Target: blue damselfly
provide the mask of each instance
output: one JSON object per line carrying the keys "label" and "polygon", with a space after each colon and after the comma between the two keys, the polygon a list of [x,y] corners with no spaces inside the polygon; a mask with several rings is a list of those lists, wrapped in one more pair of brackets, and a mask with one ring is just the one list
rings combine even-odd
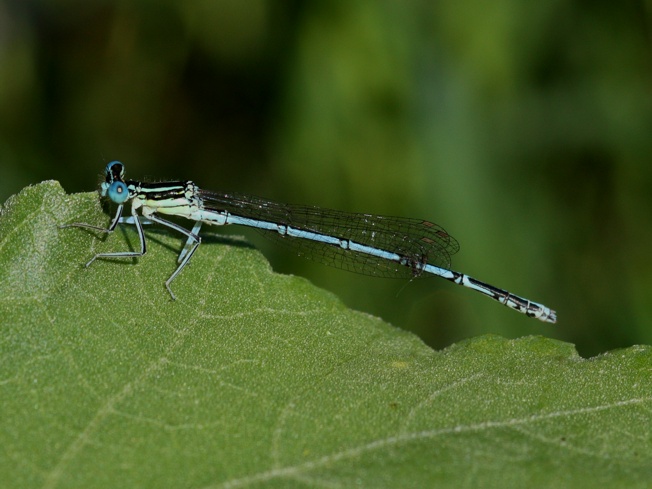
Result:
{"label": "blue damselfly", "polygon": [[[429,221],[339,211],[315,207],[284,204],[246,195],[202,190],[191,181],[147,183],[124,179],[124,165],[116,161],[107,164],[105,179],[100,188],[101,195],[119,206],[108,229],[83,223],[72,223],[62,227],[79,227],[110,233],[121,223],[134,225],[139,236],[140,250],[96,254],[85,266],[89,266],[98,258],[129,258],[143,256],[147,250],[143,224],[160,224],[185,235],[187,240],[178,258],[178,266],[164,285],[175,300],[170,284],[184,268],[201,242],[199,232],[203,224],[214,225],[235,224],[255,228],[267,237],[293,248],[303,256],[333,266],[364,274],[385,277],[417,277],[427,274],[434,275],[479,292],[517,311],[546,322],[556,323],[556,313],[552,309],[450,269],[450,257],[459,250],[458,242],[441,227]],[[165,219],[161,215],[184,217],[196,223],[191,230]],[[122,217],[124,206],[130,202],[130,216]]]}

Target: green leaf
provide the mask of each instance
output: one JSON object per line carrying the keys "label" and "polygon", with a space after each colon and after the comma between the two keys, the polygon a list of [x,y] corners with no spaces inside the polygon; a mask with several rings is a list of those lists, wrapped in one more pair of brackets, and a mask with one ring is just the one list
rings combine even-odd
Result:
{"label": "green leaf", "polygon": [[274,274],[262,256],[241,240],[208,234],[191,263],[172,285],[179,300],[173,303],[162,284],[173,270],[184,239],[154,227],[147,227],[149,253],[138,260],[98,260],[87,269],[82,266],[96,253],[138,247],[136,232],[128,226],[108,237],[76,228],[58,229],[58,224],[82,221],[106,226],[110,218],[100,210],[96,194],[66,195],[57,182],[47,182],[24,190],[5,204],[0,221],[0,481],[12,488],[166,487],[217,488],[254,487],[394,488],[413,487],[647,487],[652,479],[652,349],[638,346],[586,360],[579,357],[571,345],[534,336],[512,341],[492,336],[472,339],[438,352],[426,347],[419,339],[366,314],[346,309],[335,297],[300,278]]}

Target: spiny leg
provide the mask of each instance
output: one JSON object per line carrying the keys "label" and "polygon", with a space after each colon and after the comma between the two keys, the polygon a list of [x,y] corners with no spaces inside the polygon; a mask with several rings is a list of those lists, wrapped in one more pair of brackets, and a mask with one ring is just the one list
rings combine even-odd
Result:
{"label": "spiny leg", "polygon": [[173,300],[176,300],[176,296],[171,289],[170,284],[187,264],[201,242],[201,238],[196,234],[199,230],[201,226],[201,222],[197,222],[191,231],[188,230],[174,223],[158,217],[154,215],[151,215],[146,218],[152,221],[168,227],[188,236],[188,239],[178,259],[179,264],[177,268],[165,283],[165,285]]}
{"label": "spiny leg", "polygon": [[124,206],[120,204],[114,217],[108,228],[104,228],[86,223],[73,223],[60,226],[60,228],[77,227],[93,230],[109,234],[115,230],[118,224],[127,220],[135,225],[139,236],[140,246],[140,251],[126,252],[121,252],[101,253],[97,254],[86,263],[84,267],[88,267],[98,258],[121,258],[138,257],[143,256],[146,252],[146,246],[143,229],[135,210],[132,208],[132,216],[127,218],[121,218]]}

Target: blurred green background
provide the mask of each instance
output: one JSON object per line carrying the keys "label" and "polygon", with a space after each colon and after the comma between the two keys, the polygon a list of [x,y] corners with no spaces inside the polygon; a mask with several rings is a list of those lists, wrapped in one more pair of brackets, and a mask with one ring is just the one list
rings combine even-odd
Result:
{"label": "blurred green background", "polygon": [[651,2],[616,2],[480,0],[402,1],[137,0],[17,0],[0,2],[0,197],[2,201],[23,187],[47,179],[58,179],[68,192],[93,191],[107,161],[123,160],[130,178],[191,179],[208,189],[234,190],[283,201],[364,212],[425,218],[440,224],[461,242],[461,252],[453,258],[453,268],[556,309],[560,320],[556,326],[530,320],[475,293],[435,278],[405,282],[364,277],[297,259],[239,228],[228,231],[249,236],[266,252],[276,270],[305,276],[338,294],[349,306],[381,316],[438,348],[475,334],[494,333],[512,337],[538,333],[575,343],[583,356],[637,343],[652,343],[652,183]]}

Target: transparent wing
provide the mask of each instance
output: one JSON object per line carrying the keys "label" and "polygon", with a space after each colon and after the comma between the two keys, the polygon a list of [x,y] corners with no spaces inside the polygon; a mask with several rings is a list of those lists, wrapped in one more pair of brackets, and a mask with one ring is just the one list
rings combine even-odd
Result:
{"label": "transparent wing", "polygon": [[[217,211],[227,211],[234,215],[287,226],[320,234],[353,241],[357,243],[397,254],[406,258],[410,265],[429,263],[449,269],[451,256],[459,250],[459,243],[439,225],[424,220],[346,212],[315,207],[279,203],[260,198],[232,193],[211,192],[201,190],[200,195],[205,209]],[[261,234],[293,250],[301,256],[335,267],[367,275],[387,277],[402,277],[419,275],[420,270],[414,267],[312,240],[285,236],[274,231],[257,229]]]}

